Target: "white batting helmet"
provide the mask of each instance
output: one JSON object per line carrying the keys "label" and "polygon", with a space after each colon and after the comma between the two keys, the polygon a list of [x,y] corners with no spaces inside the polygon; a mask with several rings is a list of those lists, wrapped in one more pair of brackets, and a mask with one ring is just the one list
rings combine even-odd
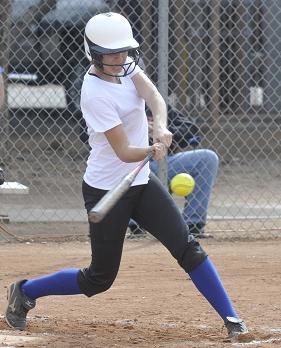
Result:
{"label": "white batting helmet", "polygon": [[[90,62],[93,62],[97,68],[102,69],[103,65],[101,62],[102,58],[102,55],[127,51],[129,56],[131,56],[135,65],[137,64],[139,57],[137,50],[139,43],[134,39],[131,25],[125,17],[117,13],[109,12],[107,13],[103,13],[93,16],[87,23],[85,28],[84,41],[85,53]],[[134,70],[130,69],[130,73]]]}

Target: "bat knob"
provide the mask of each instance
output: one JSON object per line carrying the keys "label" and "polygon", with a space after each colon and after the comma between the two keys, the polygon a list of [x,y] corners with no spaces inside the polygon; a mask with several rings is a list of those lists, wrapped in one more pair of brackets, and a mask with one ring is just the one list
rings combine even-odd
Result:
{"label": "bat knob", "polygon": [[90,211],[88,214],[88,221],[93,223],[97,223],[101,221],[102,219],[102,215],[94,211]]}

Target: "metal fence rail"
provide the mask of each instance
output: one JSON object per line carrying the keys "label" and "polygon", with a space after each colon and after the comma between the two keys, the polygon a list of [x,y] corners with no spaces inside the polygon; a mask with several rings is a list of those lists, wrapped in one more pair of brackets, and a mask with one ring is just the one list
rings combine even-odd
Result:
{"label": "metal fence rail", "polygon": [[[0,6],[0,66],[4,67],[6,100],[0,114],[0,165],[4,170],[7,184],[0,186],[0,214],[4,222],[83,222],[87,220],[83,205],[80,187],[88,152],[79,104],[79,95],[83,76],[88,66],[83,49],[83,30],[88,19],[96,13],[112,10],[120,12],[128,17],[133,26],[135,36],[141,45],[141,55],[145,70],[159,88],[169,105],[177,109],[185,118],[199,127],[200,143],[197,148],[208,148],[216,152],[220,159],[219,173],[212,194],[208,211],[209,221],[207,228],[218,236],[269,237],[280,236],[281,220],[280,150],[281,68],[281,3],[277,0],[204,0],[136,1],[66,0],[2,0]],[[175,197],[181,207],[185,201]],[[192,145],[183,150],[196,151]],[[16,186],[15,181],[25,186]]]}

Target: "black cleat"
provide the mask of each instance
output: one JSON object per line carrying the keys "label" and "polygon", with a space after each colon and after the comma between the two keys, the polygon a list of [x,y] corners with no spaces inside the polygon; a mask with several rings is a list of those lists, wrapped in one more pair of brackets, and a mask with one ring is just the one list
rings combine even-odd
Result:
{"label": "black cleat", "polygon": [[247,329],[246,325],[243,320],[233,317],[227,317],[225,321],[225,326],[228,332],[228,337],[231,338],[236,337],[242,334],[248,333],[248,329]]}
{"label": "black cleat", "polygon": [[21,285],[27,280],[21,280],[10,285],[7,294],[8,304],[5,315],[5,319],[8,325],[12,328],[19,330],[24,330],[26,327],[26,318],[28,311],[35,307],[36,301],[29,298],[21,291]]}
{"label": "black cleat", "polygon": [[204,229],[205,225],[206,224],[200,223],[196,223],[198,224],[188,225],[188,226],[190,234],[192,234],[195,238],[200,239],[204,239],[213,238],[213,236],[209,234],[206,233]]}
{"label": "black cleat", "polygon": [[0,185],[4,184],[5,180],[4,172],[2,168],[0,166]]}
{"label": "black cleat", "polygon": [[147,235],[147,232],[141,228],[138,224],[131,220],[129,223],[130,234],[127,237],[127,239],[136,239],[144,237]]}

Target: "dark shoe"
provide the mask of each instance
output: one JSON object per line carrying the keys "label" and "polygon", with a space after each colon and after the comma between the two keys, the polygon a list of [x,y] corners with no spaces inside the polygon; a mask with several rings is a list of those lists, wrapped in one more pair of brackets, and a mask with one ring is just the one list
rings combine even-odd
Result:
{"label": "dark shoe", "polygon": [[21,280],[10,285],[7,292],[8,306],[6,310],[5,319],[8,325],[13,328],[19,330],[24,330],[26,326],[26,318],[28,311],[35,307],[36,301],[29,298],[21,291],[21,285],[27,280]]}
{"label": "dark shoe", "polygon": [[2,168],[0,168],[0,185],[4,184],[5,181],[4,172]]}
{"label": "dark shoe", "polygon": [[129,225],[130,233],[127,238],[130,239],[140,238],[146,236],[147,232],[143,230],[137,223],[133,222],[130,221]]}
{"label": "dark shoe", "polygon": [[248,329],[247,329],[246,325],[243,320],[233,317],[227,317],[225,321],[225,326],[228,332],[228,337],[231,338],[238,336],[242,334],[248,333]]}
{"label": "dark shoe", "polygon": [[205,233],[204,229],[205,225],[206,224],[200,223],[196,223],[198,224],[188,225],[190,233],[196,238],[201,239],[213,238],[213,236],[209,234]]}

